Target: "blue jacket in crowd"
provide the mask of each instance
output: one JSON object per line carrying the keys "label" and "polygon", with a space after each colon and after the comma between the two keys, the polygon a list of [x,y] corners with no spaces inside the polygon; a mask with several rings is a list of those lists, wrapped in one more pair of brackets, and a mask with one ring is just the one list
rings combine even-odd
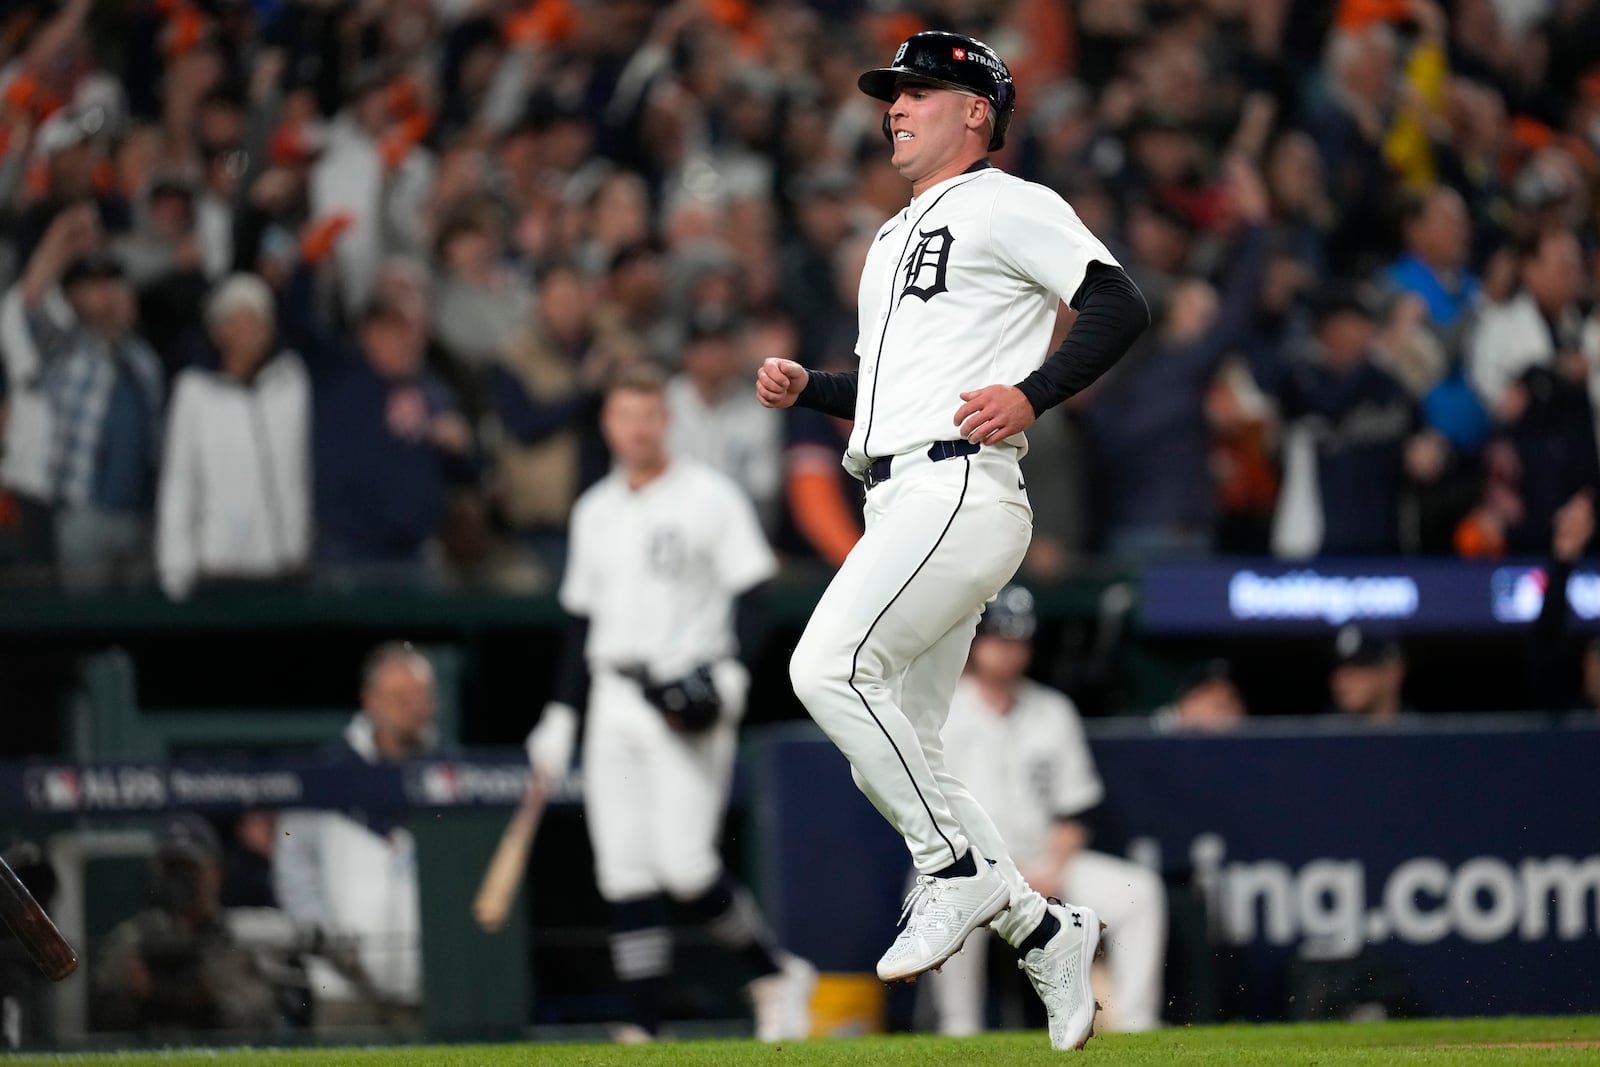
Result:
{"label": "blue jacket in crowd", "polygon": [[1219,298],[1218,314],[1210,329],[1183,344],[1170,344],[1153,331],[1144,350],[1132,353],[1093,397],[1086,414],[1096,449],[1108,526],[1111,531],[1142,526],[1210,530],[1215,512],[1215,489],[1209,465],[1210,432],[1205,409],[1206,390],[1224,358],[1241,344],[1255,314],[1268,251],[1267,229],[1254,225],[1242,233],[1234,252],[1234,263]]}

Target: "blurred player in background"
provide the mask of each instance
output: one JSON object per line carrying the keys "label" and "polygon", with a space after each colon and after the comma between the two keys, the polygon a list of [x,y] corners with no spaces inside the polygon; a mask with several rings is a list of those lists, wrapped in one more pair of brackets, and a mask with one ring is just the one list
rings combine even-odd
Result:
{"label": "blurred player in background", "polygon": [[566,776],[576,739],[579,709],[588,709],[583,751],[585,811],[600,892],[610,906],[612,961],[626,992],[628,1017],[615,1033],[624,1042],[657,1036],[665,1014],[671,953],[669,910],[672,899],[747,964],[758,1038],[771,1041],[807,1037],[814,968],[778,948],[748,893],[723,869],[718,844],[750,674],[739,658],[759,651],[760,596],[777,567],[752,505],[732,481],[701,464],[670,456],[665,447],[668,424],[664,377],[642,365],[625,371],[611,384],[602,407],[602,431],[617,463],[613,472],[581,496],[574,508],[567,565],[558,600],[571,617],[556,696],[527,738],[534,771],[553,784]]}
{"label": "blurred player in background", "polygon": [[[1112,991],[1107,1008],[1117,1030],[1142,1031],[1159,1026],[1166,924],[1166,892],[1158,875],[1144,867],[1089,848],[1087,817],[1104,796],[1075,706],[1068,697],[1026,677],[1037,623],[1032,594],[1025,588],[1014,584],[1004,589],[984,613],[943,732],[947,765],[991,816],[1027,883],[1043,892],[1085,904],[1105,919],[1112,934],[1107,940]],[[984,1029],[986,931],[977,931],[931,980],[941,1033],[952,1035],[972,1034]]]}

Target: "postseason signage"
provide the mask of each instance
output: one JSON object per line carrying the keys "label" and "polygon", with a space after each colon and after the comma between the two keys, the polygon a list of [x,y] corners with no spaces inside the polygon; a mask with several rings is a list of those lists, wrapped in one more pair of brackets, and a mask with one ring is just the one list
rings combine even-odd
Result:
{"label": "postseason signage", "polygon": [[1286,733],[1270,730],[1211,737],[1173,737],[1100,729],[1092,744],[1107,786],[1106,811],[1123,849],[1190,888],[1205,906],[1211,942],[1236,960],[1232,1014],[1269,1019],[1292,1011],[1283,980],[1289,966],[1360,960],[1396,978],[1422,1012],[1440,1015],[1594,1012],[1600,1005],[1600,789],[1593,772],[1600,759],[1600,721],[1559,727],[1471,726],[1458,730]]}
{"label": "postseason signage", "polygon": [[413,809],[504,807],[517,805],[527,787],[529,771],[525,756],[475,755],[471,758],[419,761],[397,765],[332,767],[318,762],[286,762],[263,766],[202,763],[0,764],[0,810],[12,815],[141,814],[192,810],[219,812],[256,808],[321,808],[395,812]]}
{"label": "postseason signage", "polygon": [[[1295,564],[1234,559],[1148,566],[1143,576],[1142,625],[1151,634],[1286,632],[1314,633],[1352,623],[1380,624],[1396,630],[1487,631],[1525,625],[1538,618],[1549,582],[1545,566],[1540,562],[1486,563],[1452,560],[1322,560]],[[1567,593],[1573,622],[1581,628],[1600,628],[1600,572],[1579,569],[1570,576]]]}
{"label": "postseason signage", "polygon": [[[1418,1011],[1432,1015],[1591,1013],[1600,1006],[1600,783],[1600,721],[1534,729],[1501,721],[1375,732],[1279,719],[1218,737],[1153,734],[1145,723],[1090,723],[1090,745],[1107,790],[1094,845],[1160,870],[1177,901],[1204,909],[1205,959],[1189,967],[1209,976],[1225,1018],[1280,1019],[1300,1011],[1289,976],[1301,970],[1362,968],[1381,976]],[[894,925],[911,869],[905,846],[850,781],[849,767],[827,741],[797,731],[756,747],[761,872],[770,919],[783,942],[828,970],[868,972]]]}

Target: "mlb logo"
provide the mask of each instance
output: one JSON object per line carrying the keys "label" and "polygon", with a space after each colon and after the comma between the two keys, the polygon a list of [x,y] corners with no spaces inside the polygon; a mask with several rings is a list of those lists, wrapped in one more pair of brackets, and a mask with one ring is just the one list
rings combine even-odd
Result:
{"label": "mlb logo", "polygon": [[953,50],[953,59],[960,61],[966,59],[966,49],[959,47],[955,47]]}
{"label": "mlb logo", "polygon": [[1496,570],[1491,577],[1491,611],[1496,620],[1505,623],[1525,623],[1534,621],[1540,615],[1549,580],[1542,568],[1503,567]]}
{"label": "mlb logo", "polygon": [[30,776],[27,791],[32,807],[50,811],[71,811],[79,809],[81,802],[81,789],[77,774],[67,769],[42,771]]}
{"label": "mlb logo", "polygon": [[433,805],[450,805],[457,802],[460,792],[459,781],[454,767],[449,764],[433,764],[422,773],[420,792],[425,803]]}

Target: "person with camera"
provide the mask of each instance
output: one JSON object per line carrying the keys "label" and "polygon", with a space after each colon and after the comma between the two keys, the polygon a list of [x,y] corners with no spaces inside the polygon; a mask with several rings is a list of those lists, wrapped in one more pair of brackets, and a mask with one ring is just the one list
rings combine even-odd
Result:
{"label": "person with camera", "polygon": [[196,815],[176,815],[161,834],[151,869],[153,904],[111,929],[90,971],[91,1018],[96,1029],[173,1036],[195,1031],[229,1030],[260,1034],[285,1026],[274,987],[255,953],[234,935],[221,908],[222,852],[218,837],[209,823]]}

